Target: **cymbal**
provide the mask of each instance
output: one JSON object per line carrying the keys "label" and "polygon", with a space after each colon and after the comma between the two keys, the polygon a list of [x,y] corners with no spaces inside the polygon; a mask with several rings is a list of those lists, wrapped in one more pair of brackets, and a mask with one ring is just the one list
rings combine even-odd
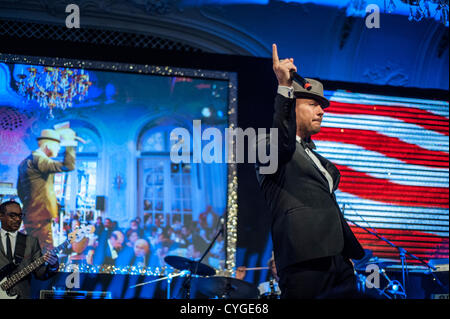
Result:
{"label": "cymbal", "polygon": [[209,298],[215,298],[248,299],[256,299],[259,295],[259,291],[256,285],[250,283],[245,281],[230,277],[214,276],[213,277],[193,278],[191,284],[193,291],[198,292],[203,295]]}
{"label": "cymbal", "polygon": [[200,276],[212,276],[216,273],[215,269],[207,265],[184,257],[176,256],[166,256],[164,259],[166,263],[175,268],[179,270],[189,270],[190,272]]}
{"label": "cymbal", "polygon": [[398,263],[398,261],[394,259],[381,258],[375,257],[370,259],[369,259],[368,263],[370,264],[371,263]]}

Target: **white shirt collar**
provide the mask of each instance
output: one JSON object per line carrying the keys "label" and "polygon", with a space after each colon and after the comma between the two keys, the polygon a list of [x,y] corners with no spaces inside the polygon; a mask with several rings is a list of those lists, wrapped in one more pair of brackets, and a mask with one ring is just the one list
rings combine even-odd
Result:
{"label": "white shirt collar", "polygon": [[2,228],[1,227],[1,231],[0,232],[2,237],[6,237],[6,233],[9,233],[11,237],[9,238],[15,238],[17,235],[18,231],[12,232],[8,232]]}
{"label": "white shirt collar", "polygon": [[301,143],[301,137],[297,135],[296,136],[296,141],[299,143]]}

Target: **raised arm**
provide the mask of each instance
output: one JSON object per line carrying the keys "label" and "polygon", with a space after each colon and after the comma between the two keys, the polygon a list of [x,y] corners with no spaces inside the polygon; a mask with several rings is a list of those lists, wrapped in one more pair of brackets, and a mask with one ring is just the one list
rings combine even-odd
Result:
{"label": "raised arm", "polygon": [[35,163],[34,163],[40,172],[45,174],[62,172],[71,171],[75,169],[75,147],[66,147],[64,158],[63,162],[60,162],[47,157],[39,156],[35,158]]}
{"label": "raised arm", "polygon": [[293,58],[287,59],[279,60],[276,44],[273,44],[273,69],[278,81],[278,92],[275,100],[273,122],[272,127],[278,129],[278,152],[279,156],[278,161],[281,166],[290,160],[295,150],[296,140],[296,126],[295,103],[295,99],[293,95],[292,81],[290,71],[292,70],[297,71]]}

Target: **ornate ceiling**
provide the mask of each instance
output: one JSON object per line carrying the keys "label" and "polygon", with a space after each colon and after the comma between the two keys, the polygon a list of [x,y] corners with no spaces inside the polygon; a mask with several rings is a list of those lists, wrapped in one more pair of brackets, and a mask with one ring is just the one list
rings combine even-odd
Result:
{"label": "ornate ceiling", "polygon": [[[197,51],[265,57],[271,57],[271,43],[278,43],[282,55],[293,56],[306,75],[325,79],[405,86],[421,86],[448,89],[448,28],[434,18],[425,18],[420,21],[409,21],[406,15],[381,13],[379,29],[367,29],[364,17],[349,14],[348,7],[363,0],[348,0],[348,6],[331,5],[275,0],[270,1],[202,0],[139,0],[118,1],[110,0],[79,0],[75,2],[80,8],[80,29],[65,29],[66,5],[75,1],[49,0],[0,0],[0,35],[20,30],[26,22],[29,28],[44,28],[51,37],[69,38],[96,43],[102,43],[108,40],[112,43],[134,42],[132,46],[150,47],[193,52]],[[320,3],[337,1],[320,0],[315,2]],[[20,22],[22,26],[12,24]]]}

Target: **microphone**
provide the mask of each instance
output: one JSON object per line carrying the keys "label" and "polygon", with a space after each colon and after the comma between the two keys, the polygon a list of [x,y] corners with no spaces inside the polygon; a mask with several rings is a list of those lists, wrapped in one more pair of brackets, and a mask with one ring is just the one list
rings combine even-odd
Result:
{"label": "microphone", "polygon": [[312,87],[310,83],[296,72],[293,70],[290,71],[291,77],[291,79],[296,82],[300,85],[305,89],[309,91]]}
{"label": "microphone", "polygon": [[223,217],[221,217],[219,222],[220,228],[220,232],[224,233],[222,232],[224,232],[225,224],[225,218]]}

